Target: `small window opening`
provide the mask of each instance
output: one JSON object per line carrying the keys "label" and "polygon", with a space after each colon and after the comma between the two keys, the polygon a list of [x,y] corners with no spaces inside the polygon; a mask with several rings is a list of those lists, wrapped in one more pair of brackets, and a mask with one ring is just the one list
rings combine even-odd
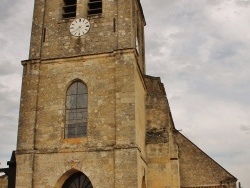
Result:
{"label": "small window opening", "polygon": [[76,16],[77,0],[64,0],[63,13],[63,18],[75,18]]}
{"label": "small window opening", "polygon": [[136,42],[135,46],[136,44],[136,48],[138,55],[140,52],[140,45],[139,47],[140,43],[140,40],[139,42],[140,38],[139,33],[139,29],[137,26],[136,40],[135,42]]}
{"label": "small window opening", "polygon": [[47,41],[46,40],[46,28],[44,28],[43,31],[43,42]]}
{"label": "small window opening", "polygon": [[89,0],[88,7],[89,8],[88,11],[88,15],[91,15],[102,14],[102,0]]}

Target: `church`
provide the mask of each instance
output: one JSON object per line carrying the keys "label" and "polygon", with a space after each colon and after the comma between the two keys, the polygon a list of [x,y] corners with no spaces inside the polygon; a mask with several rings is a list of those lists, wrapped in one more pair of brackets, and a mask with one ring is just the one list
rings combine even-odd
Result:
{"label": "church", "polygon": [[236,188],[237,179],[212,159],[175,128],[164,86],[160,78],[146,74],[144,30],[146,23],[140,0],[35,0],[29,56],[28,60],[22,61],[23,72],[16,156],[16,188],[165,188]]}

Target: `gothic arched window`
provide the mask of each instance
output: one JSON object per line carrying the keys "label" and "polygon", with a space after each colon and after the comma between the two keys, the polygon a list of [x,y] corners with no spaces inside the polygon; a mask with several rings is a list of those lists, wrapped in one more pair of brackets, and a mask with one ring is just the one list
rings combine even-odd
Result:
{"label": "gothic arched window", "polygon": [[76,138],[85,137],[87,134],[87,124],[88,104],[88,95],[87,86],[83,83],[79,81],[77,81],[72,84],[69,87],[67,91],[66,106],[66,117],[65,134],[65,138]]}
{"label": "gothic arched window", "polygon": [[64,1],[63,12],[63,18],[75,18],[76,16],[77,4],[77,0],[62,0]]}
{"label": "gothic arched window", "polygon": [[91,183],[91,182],[88,177],[81,172],[78,172],[76,173],[69,177],[70,178],[66,180],[62,187],[63,188],[93,188],[92,184]]}

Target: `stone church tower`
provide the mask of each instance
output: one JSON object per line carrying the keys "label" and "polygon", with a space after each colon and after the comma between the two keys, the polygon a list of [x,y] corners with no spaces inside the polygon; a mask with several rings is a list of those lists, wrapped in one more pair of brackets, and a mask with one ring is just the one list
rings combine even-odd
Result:
{"label": "stone church tower", "polygon": [[235,188],[236,179],[175,129],[163,84],[158,77],[147,76],[145,69],[145,57],[144,28],[146,24],[140,0],[35,0],[29,59],[22,62],[23,68],[23,77],[20,110],[17,149],[16,153],[17,169],[16,188],[67,188],[71,187],[88,188],[188,188],[198,187],[211,188]]}

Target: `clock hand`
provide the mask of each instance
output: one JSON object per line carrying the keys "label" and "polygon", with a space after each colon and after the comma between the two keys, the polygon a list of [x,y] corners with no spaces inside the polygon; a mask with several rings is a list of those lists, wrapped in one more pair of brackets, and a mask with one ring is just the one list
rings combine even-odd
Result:
{"label": "clock hand", "polygon": [[78,28],[72,31],[73,33],[77,32],[80,28],[80,25]]}

